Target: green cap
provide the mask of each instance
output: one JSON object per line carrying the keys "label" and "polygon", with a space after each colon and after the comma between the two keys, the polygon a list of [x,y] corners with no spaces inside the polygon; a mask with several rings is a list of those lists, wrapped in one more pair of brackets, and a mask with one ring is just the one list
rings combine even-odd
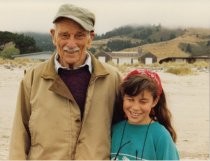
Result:
{"label": "green cap", "polygon": [[95,15],[93,13],[88,10],[84,8],[78,7],[74,5],[70,4],[65,4],[61,5],[56,15],[53,20],[53,23],[55,23],[57,19],[62,17],[71,19],[81,25],[85,30],[90,31],[94,30],[95,19]]}

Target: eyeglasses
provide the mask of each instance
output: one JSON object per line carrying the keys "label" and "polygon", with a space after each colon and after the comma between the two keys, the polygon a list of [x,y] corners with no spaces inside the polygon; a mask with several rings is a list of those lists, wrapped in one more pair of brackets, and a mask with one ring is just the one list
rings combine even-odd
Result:
{"label": "eyeglasses", "polygon": [[88,36],[90,36],[90,32],[79,32],[75,34],[70,34],[71,33],[66,32],[62,32],[58,34],[59,38],[63,40],[67,40],[72,36],[70,35],[74,35],[73,36],[75,40],[82,40],[86,38]]}
{"label": "eyeglasses", "polygon": [[116,160],[118,155],[119,155],[120,151],[123,147],[131,142],[132,141],[128,141],[126,142],[122,145],[120,146],[117,152],[115,158],[114,156],[114,160]]}
{"label": "eyeglasses", "polygon": [[[120,146],[117,152],[115,157],[114,158],[115,161],[119,155],[120,152],[122,148],[132,142],[130,140],[122,144],[123,139],[125,131],[126,126],[127,124],[127,120],[126,120],[124,125],[121,139],[120,144]],[[140,160],[144,159],[143,158],[144,151],[146,140],[147,138],[150,125],[151,125],[152,119],[151,120],[146,130],[145,138],[144,141],[141,155]],[[136,150],[135,153],[136,160],[139,160],[138,155],[138,150]]]}
{"label": "eyeglasses", "polygon": [[[117,160],[117,156],[118,157],[120,152],[123,147],[132,142],[130,140],[126,142],[120,146],[113,160]],[[135,160],[142,160],[143,154],[143,152],[140,159],[138,156],[138,152],[140,151],[136,150],[135,153]]]}

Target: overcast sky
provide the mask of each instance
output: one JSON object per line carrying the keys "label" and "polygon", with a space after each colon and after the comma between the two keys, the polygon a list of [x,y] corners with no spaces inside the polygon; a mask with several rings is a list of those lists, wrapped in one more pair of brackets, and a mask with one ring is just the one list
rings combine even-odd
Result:
{"label": "overcast sky", "polygon": [[59,6],[64,3],[70,3],[78,5],[89,9],[95,13],[96,19],[96,24],[95,29],[96,33],[101,34],[123,25],[132,24],[146,25],[144,24],[156,25],[160,24],[166,27],[197,27],[210,28],[210,0],[0,0],[0,31],[10,31],[12,32],[29,31],[48,32],[52,26],[52,20]]}

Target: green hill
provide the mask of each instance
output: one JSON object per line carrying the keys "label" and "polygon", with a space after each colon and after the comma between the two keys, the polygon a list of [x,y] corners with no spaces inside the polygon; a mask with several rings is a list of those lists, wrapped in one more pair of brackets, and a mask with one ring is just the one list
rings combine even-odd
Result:
{"label": "green hill", "polygon": [[[120,51],[137,51],[140,46],[143,52],[150,52],[154,54],[159,58],[162,58],[172,56],[178,57],[179,56],[210,56],[210,29],[195,28],[179,29],[169,29],[163,28],[159,26],[159,28],[155,30],[154,26],[148,28],[153,29],[146,37],[141,38],[139,37],[138,39],[133,37],[134,33],[141,32],[140,28],[136,27],[129,32],[122,33],[120,29],[116,29],[108,34],[103,35],[93,42],[93,46],[96,52],[101,50],[108,51],[117,51],[109,48],[108,44],[117,40],[119,46],[119,40],[124,41],[136,43],[136,46],[121,49]],[[116,33],[122,34],[123,35],[117,35]],[[112,37],[111,33],[113,33],[113,37]]]}
{"label": "green hill", "polygon": [[[157,56],[158,58],[162,58],[172,56],[202,56],[206,55],[210,56],[210,29],[194,28],[188,28],[184,29],[176,28],[171,29],[160,26],[161,25],[155,26],[156,25],[151,26],[123,26],[112,30],[104,34],[100,35],[96,35],[94,40],[92,43],[92,47],[90,50],[95,54],[102,51],[137,51],[140,46],[143,52],[150,52]],[[26,44],[30,42],[39,49],[43,51],[53,51],[54,47],[52,43],[50,35],[46,33],[37,33],[27,32],[19,34],[15,33],[4,33],[4,37],[1,36],[0,43],[0,47],[11,40],[15,40],[16,47],[21,47],[21,53],[25,52],[24,46],[30,46]],[[17,45],[20,41],[23,46]],[[35,42],[33,40],[34,38]]]}

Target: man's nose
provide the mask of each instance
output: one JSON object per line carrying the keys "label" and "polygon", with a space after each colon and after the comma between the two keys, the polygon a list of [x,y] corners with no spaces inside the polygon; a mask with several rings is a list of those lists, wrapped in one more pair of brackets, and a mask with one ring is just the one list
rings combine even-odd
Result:
{"label": "man's nose", "polygon": [[77,45],[76,44],[76,40],[72,34],[68,39],[67,41],[67,45],[70,47],[76,47]]}

